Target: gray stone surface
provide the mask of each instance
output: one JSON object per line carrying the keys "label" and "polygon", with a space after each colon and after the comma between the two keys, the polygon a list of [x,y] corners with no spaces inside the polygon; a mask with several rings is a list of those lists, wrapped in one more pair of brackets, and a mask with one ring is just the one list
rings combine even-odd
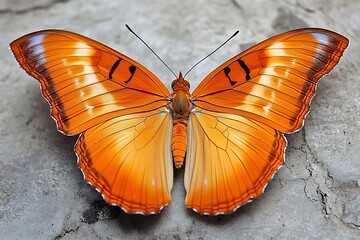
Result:
{"label": "gray stone surface", "polygon": [[[359,239],[360,229],[360,46],[360,2],[356,0],[313,0],[264,1],[253,0],[201,1],[187,0],[178,1],[140,0],[125,1],[67,0],[0,0],[0,228],[0,239],[236,239]],[[38,84],[19,68],[8,48],[8,44],[17,37],[36,30],[47,28],[67,29],[95,38],[137,60],[150,69],[168,85],[174,78],[155,57],[124,27],[124,23],[130,24],[176,72],[180,70],[186,71],[193,63],[211,51],[235,31],[240,29],[240,34],[214,56],[195,69],[188,77],[194,87],[212,69],[244,48],[279,32],[300,27],[322,27],[336,31],[348,37],[352,43],[337,68],[320,82],[305,128],[288,137],[287,161],[283,170],[277,173],[262,197],[241,208],[232,215],[212,217],[201,216],[185,208],[184,204],[183,169],[175,173],[172,203],[158,215],[150,216],[127,215],[118,208],[107,205],[92,187],[84,183],[81,172],[76,165],[76,157],[72,150],[77,137],[67,137],[57,132],[46,102],[41,97]]]}

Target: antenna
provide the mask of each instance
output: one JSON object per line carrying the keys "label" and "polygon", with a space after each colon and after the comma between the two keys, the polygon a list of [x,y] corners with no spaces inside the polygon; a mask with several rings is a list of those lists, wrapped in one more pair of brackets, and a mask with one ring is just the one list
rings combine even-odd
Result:
{"label": "antenna", "polygon": [[129,31],[133,34],[143,43],[144,43],[147,48],[162,62],[167,68],[175,77],[176,78],[177,78],[176,74],[172,71],[170,67],[165,63],[151,47],[141,38],[128,26],[130,25],[125,24],[125,25]]}
{"label": "antenna", "polygon": [[204,60],[210,56],[222,47],[234,37],[240,32],[238,31],[237,31],[223,43],[218,47],[214,50],[199,61],[195,64],[185,73],[184,78],[185,78],[188,73],[192,70],[199,64],[204,61]]}

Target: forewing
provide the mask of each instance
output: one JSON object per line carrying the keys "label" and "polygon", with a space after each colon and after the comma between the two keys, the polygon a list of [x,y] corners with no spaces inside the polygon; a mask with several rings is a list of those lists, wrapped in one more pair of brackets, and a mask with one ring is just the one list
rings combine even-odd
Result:
{"label": "forewing", "polygon": [[22,68],[41,83],[42,93],[51,106],[51,114],[58,124],[58,129],[66,134],[78,134],[102,122],[114,117],[134,113],[154,110],[166,105],[166,98],[170,93],[155,75],[135,61],[98,42],[74,33],[58,30],[46,30],[25,35],[10,44],[11,49]]}
{"label": "forewing", "polygon": [[300,128],[309,109],[310,102],[315,93],[316,85],[319,79],[333,68],[338,62],[348,44],[348,39],[336,33],[327,30],[310,28],[291,31],[271,38],[260,43],[227,61],[207,76],[193,92],[193,100],[196,106],[212,111],[237,114],[258,121],[282,132],[293,132]]}
{"label": "forewing", "polygon": [[117,205],[129,213],[151,214],[159,212],[162,208],[170,202],[171,198],[170,193],[173,181],[173,168],[171,148],[171,143],[172,121],[171,114],[165,109],[162,111],[154,111],[144,114],[132,114],[114,118],[90,129],[81,135],[75,147],[78,158],[78,163],[84,173],[85,179],[101,192],[105,200],[109,203]]}
{"label": "forewing", "polygon": [[279,167],[283,165],[284,159],[284,151],[286,147],[286,141],[282,134],[274,129],[255,120],[229,113],[220,113],[204,110],[196,107],[190,115],[188,129],[188,134],[189,138],[187,156],[186,154],[185,187],[187,192],[185,202],[186,206],[202,214],[208,214],[213,215],[226,213],[231,213],[254,197],[261,195],[265,186]]}

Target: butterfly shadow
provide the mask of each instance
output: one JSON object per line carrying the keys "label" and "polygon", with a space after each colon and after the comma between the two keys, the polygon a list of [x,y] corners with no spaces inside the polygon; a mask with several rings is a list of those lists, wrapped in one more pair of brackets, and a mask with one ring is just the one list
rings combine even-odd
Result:
{"label": "butterfly shadow", "polygon": [[253,207],[249,206],[252,204],[245,204],[247,205],[241,207],[234,212],[230,214],[209,215],[202,215],[193,211],[194,210],[188,209],[187,210],[187,215],[190,217],[188,218],[192,218],[196,221],[202,222],[207,224],[219,226],[217,225],[225,225],[230,223],[237,219],[241,219],[244,216],[251,214]]}
{"label": "butterfly shadow", "polygon": [[164,213],[166,208],[159,214],[151,215],[129,214],[125,212],[119,207],[110,205],[101,199],[92,202],[88,210],[84,211],[82,214],[82,222],[86,223],[91,224],[95,223],[99,221],[109,221],[116,225],[124,232],[130,233],[131,232],[145,232],[152,229],[160,220]]}
{"label": "butterfly shadow", "polygon": [[[269,192],[258,197],[251,198],[251,200],[244,204],[240,206],[233,212],[228,214],[208,215],[203,215],[196,212],[191,209],[187,209],[186,214],[188,217],[193,219],[193,221],[198,221],[207,224],[217,226],[221,226],[234,223],[235,222],[243,222],[253,221],[259,214],[263,214],[264,209],[263,206],[266,205],[268,201],[270,201],[271,192],[276,189],[271,189],[277,187],[274,183],[268,185],[265,190],[265,192]],[[268,197],[265,196],[268,195]]]}
{"label": "butterfly shadow", "polygon": [[[110,205],[99,196],[91,203],[89,209],[83,212],[82,216],[83,222],[90,223],[88,224],[94,223],[100,220],[108,220],[114,222],[122,231],[127,233],[134,232],[143,232],[145,233],[151,231],[159,223],[170,214],[172,214],[172,211],[169,205],[163,208],[160,213],[156,214],[147,215],[135,214],[129,214],[119,207]],[[174,182],[183,182],[183,178],[184,170],[182,169],[178,171],[174,171]],[[93,195],[95,190],[91,191]],[[178,189],[174,190],[177,191]]]}

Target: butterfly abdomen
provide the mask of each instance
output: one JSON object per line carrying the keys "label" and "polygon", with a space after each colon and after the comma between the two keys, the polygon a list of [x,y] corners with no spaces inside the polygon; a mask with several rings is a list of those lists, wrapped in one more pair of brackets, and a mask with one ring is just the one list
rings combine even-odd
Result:
{"label": "butterfly abdomen", "polygon": [[175,120],[174,123],[172,135],[172,151],[176,169],[177,168],[180,168],[183,164],[187,147],[187,120]]}

